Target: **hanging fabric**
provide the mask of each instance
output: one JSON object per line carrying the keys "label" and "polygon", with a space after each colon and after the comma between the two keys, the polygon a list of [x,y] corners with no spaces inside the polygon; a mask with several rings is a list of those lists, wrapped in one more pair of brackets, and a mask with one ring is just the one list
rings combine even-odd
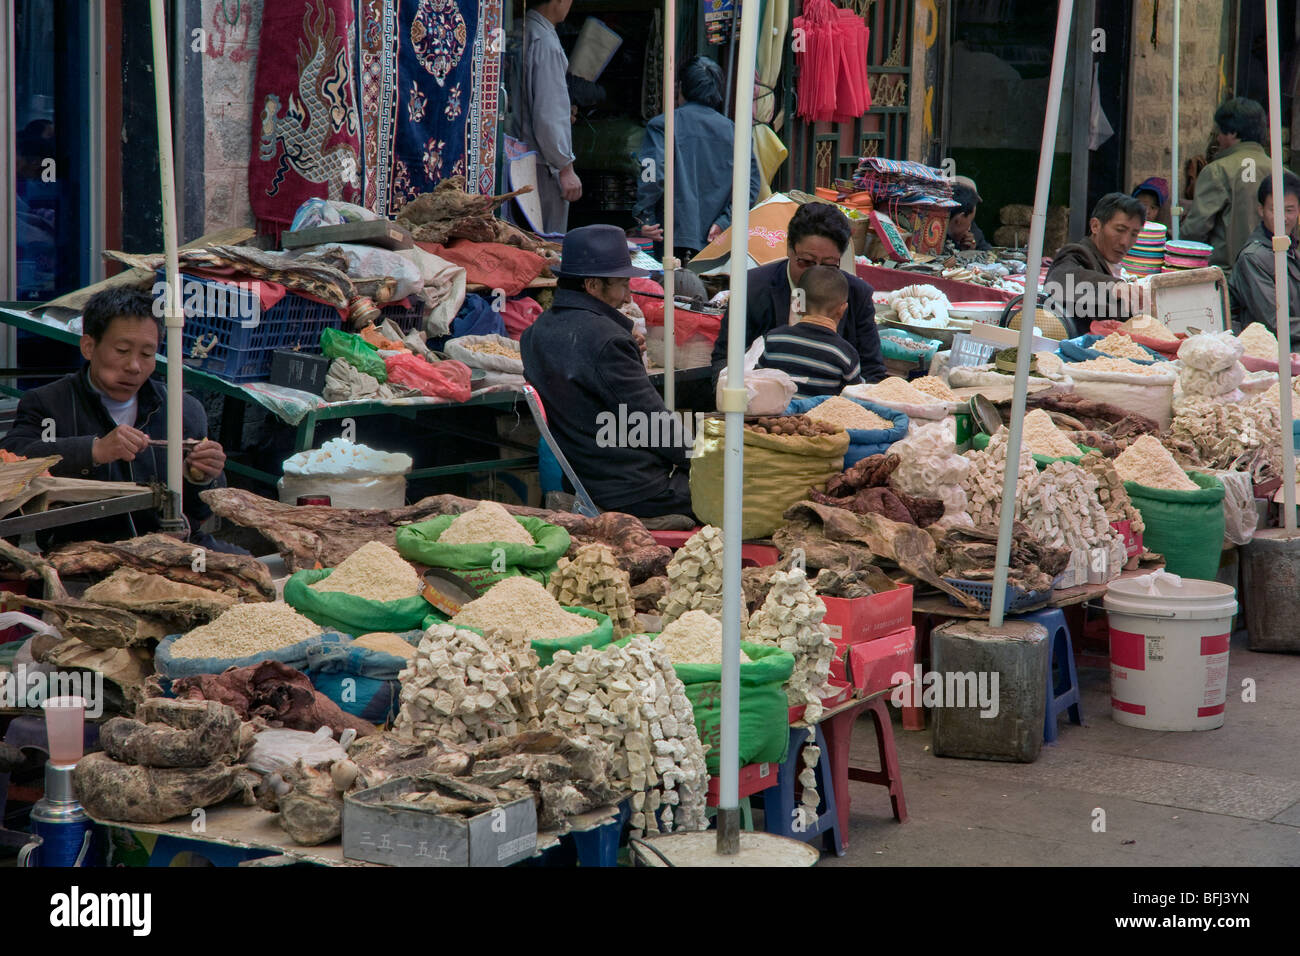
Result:
{"label": "hanging fabric", "polygon": [[869,46],[869,32],[864,21],[851,10],[841,10],[830,0],[805,0],[802,15],[794,19],[793,40],[799,69],[797,116],[809,122],[846,122],[865,114],[871,105],[867,65]]}

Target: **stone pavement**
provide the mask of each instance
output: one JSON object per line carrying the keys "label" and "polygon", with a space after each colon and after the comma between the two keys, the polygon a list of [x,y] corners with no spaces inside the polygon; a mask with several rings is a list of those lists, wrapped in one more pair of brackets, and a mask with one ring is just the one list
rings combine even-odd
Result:
{"label": "stone pavement", "polygon": [[[820,866],[967,866],[1012,865],[1151,866],[1300,865],[1300,656],[1251,653],[1240,631],[1232,641],[1225,726],[1199,732],[1154,732],[1118,725],[1110,717],[1108,670],[1081,669],[1084,727],[1060,722],[1060,737],[1032,765],[935,757],[930,750],[930,731],[905,731],[894,721],[910,821],[901,825],[893,820],[884,787],[851,782],[850,843],[845,857],[823,854]],[[852,751],[860,766],[876,767],[874,736],[869,719],[858,722]],[[1242,681],[1255,680],[1256,702],[1242,702]],[[1093,832],[1096,808],[1105,810],[1105,832]]]}

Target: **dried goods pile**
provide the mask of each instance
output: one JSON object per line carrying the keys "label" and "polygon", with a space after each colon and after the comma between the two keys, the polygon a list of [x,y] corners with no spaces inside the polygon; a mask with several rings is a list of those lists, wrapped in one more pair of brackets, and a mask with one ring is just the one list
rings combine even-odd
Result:
{"label": "dried goods pile", "polygon": [[1164,376],[1166,372],[1159,366],[1143,365],[1124,359],[1103,356],[1098,358],[1074,363],[1065,363],[1063,367],[1067,373],[1076,369],[1082,369],[1095,372],[1131,374],[1152,377]]}
{"label": "dried goods pile", "polygon": [[1183,341],[1177,353],[1181,364],[1179,380],[1184,399],[1204,398],[1224,402],[1237,402],[1243,398],[1239,388],[1247,373],[1240,361],[1245,347],[1230,331],[1192,336]]}
{"label": "dried goods pile", "polygon": [[281,601],[234,605],[211,623],[195,629],[171,644],[171,653],[174,657],[189,658],[207,657],[233,659],[283,648],[321,634],[322,628]]}
{"label": "dried goods pile", "polygon": [[967,513],[967,497],[961,486],[970,468],[970,463],[955,452],[955,440],[951,422],[944,421],[919,426],[905,439],[893,445],[890,452],[899,456],[899,467],[894,471],[891,481],[895,487],[911,495],[935,497],[943,501],[945,509],[944,514],[935,524],[943,526],[970,522]]}
{"label": "dried goods pile", "polygon": [[534,692],[537,659],[521,630],[497,630],[490,639],[451,624],[440,624],[429,629],[420,643],[413,661],[400,672],[402,706],[393,726],[396,733],[422,741],[441,740],[460,743],[513,735],[534,727],[539,717]]}
{"label": "dried goods pile", "polygon": [[422,582],[412,566],[390,547],[378,542],[368,542],[347,558],[327,577],[310,586],[318,591],[348,593],[365,599],[380,602],[395,601],[418,596],[423,592]]}
{"label": "dried goods pile", "polygon": [[1181,403],[1171,426],[1169,444],[1175,448],[1186,447],[1191,454],[1174,453],[1181,464],[1226,470],[1232,468],[1253,473],[1258,481],[1281,474],[1281,454],[1280,411],[1277,405],[1260,400],[1243,403],[1222,403],[1208,399],[1198,399]]}
{"label": "dried goods pile", "polygon": [[1115,460],[1115,468],[1121,478],[1151,488],[1171,490],[1196,491],[1200,487],[1188,477],[1169,452],[1158,440],[1148,435],[1140,437]]}
{"label": "dried goods pile", "polygon": [[499,628],[526,631],[530,639],[556,639],[589,633],[597,624],[591,619],[565,610],[540,582],[521,576],[516,576],[500,580],[480,597],[464,605],[452,619],[454,624],[488,630]]}
{"label": "dried goods pile", "polygon": [[1130,531],[1139,535],[1146,529],[1140,513],[1132,504],[1112,461],[1106,458],[1099,451],[1092,451],[1080,458],[1080,466],[1098,481],[1098,499],[1105,510],[1109,521],[1130,521]]}
{"label": "dried goods pile", "polygon": [[1067,462],[1057,461],[1052,463],[1034,478],[1022,499],[1023,520],[1045,546],[1075,550],[1104,549],[1108,555],[1108,567],[1111,579],[1118,575],[1126,562],[1126,546],[1122,536],[1111,527],[1108,517],[1099,499],[1097,480],[1078,466]]}
{"label": "dried goods pile", "polygon": [[914,379],[907,383],[914,389],[927,395],[944,402],[956,402],[960,400],[943,379],[929,375]]}
{"label": "dried goods pile", "polygon": [[[1280,382],[1274,382],[1265,390],[1257,396],[1257,402],[1264,403],[1280,408]],[[1300,376],[1293,376],[1292,381],[1293,409],[1297,408],[1296,396],[1300,396]]]}
{"label": "dried goods pile", "polygon": [[[998,535],[997,527],[956,527],[945,530],[936,543],[943,563],[941,572],[949,576],[972,581],[990,581],[994,578]],[[1054,579],[1066,569],[1071,559],[1071,552],[1063,548],[1054,548],[1042,543],[1026,525],[1018,521],[1013,524],[1012,540],[1008,571],[1008,583],[1029,592],[1049,590]]]}
{"label": "dried goods pile", "polygon": [[744,428],[758,434],[810,437],[834,434],[843,431],[843,427],[825,422],[815,422],[805,415],[760,417],[747,421]]}
{"label": "dried goods pile", "polygon": [[481,338],[473,341],[465,339],[460,339],[457,344],[468,351],[517,359],[520,357],[520,350],[517,344],[512,348],[493,339]]}
{"label": "dried goods pile", "polygon": [[877,454],[860,460],[845,471],[828,482],[826,495],[811,488],[807,496],[814,502],[840,507],[858,514],[880,514],[892,520],[924,527],[934,524],[944,515],[944,502],[937,498],[913,496],[892,486],[891,479],[900,462],[897,454]]}
{"label": "dried goods pile", "polygon": [[1120,332],[1113,332],[1091,345],[1093,349],[1106,355],[1117,358],[1145,360],[1149,361],[1153,358],[1150,353],[1145,350],[1128,336]]}
{"label": "dried goods pile", "polygon": [[[975,526],[998,526],[1007,454],[1007,429],[1003,426],[991,439],[986,449],[969,452],[967,456],[971,466],[968,474],[962,483],[968,498],[968,511]],[[1027,446],[1022,440],[1018,473],[1016,518],[1023,516],[1024,492],[1037,477],[1037,470]]]}
{"label": "dried goods pile", "polygon": [[835,654],[835,646],[831,640],[829,628],[823,621],[827,609],[802,570],[796,567],[788,571],[777,571],[772,578],[771,587],[763,605],[750,621],[749,640],[778,646],[795,657],[795,667],[785,689],[792,706],[807,705],[804,720],[815,724],[823,710],[821,700],[831,692],[827,682],[830,664]]}
{"label": "dried goods pile", "polygon": [[473,510],[463,513],[454,519],[438,539],[441,544],[513,543],[531,545],[535,543],[531,534],[501,505],[496,502],[484,500]]}
{"label": "dried goods pile", "polygon": [[654,811],[663,810],[660,818],[664,831],[704,829],[707,780],[705,753],[695,726],[693,709],[667,655],[646,637],[635,637],[624,647],[609,645],[602,649],[585,648],[576,653],[561,650],[538,676],[538,700],[544,711],[544,726],[581,740],[584,735],[609,747],[612,759],[611,779],[618,789],[632,791],[632,826],[635,834],[660,832]]}
{"label": "dried goods pile", "polygon": [[824,423],[846,429],[865,430],[887,430],[893,428],[893,422],[884,418],[848,399],[835,395],[805,413],[810,420]]}
{"label": "dried goods pile", "polygon": [[[718,619],[701,611],[688,611],[665,627],[656,641],[656,646],[667,655],[673,663],[721,664],[723,656],[723,640],[722,625]],[[742,649],[739,659],[743,663],[748,660]]]}
{"label": "dried goods pile", "polygon": [[1138,315],[1124,322],[1121,327],[1125,331],[1155,341],[1172,345],[1179,341],[1178,336],[1157,319],[1149,315]]}
{"label": "dried goods pile", "polygon": [[573,558],[561,558],[547,585],[549,591],[563,607],[582,607],[605,614],[611,618],[615,639],[621,639],[634,631],[636,610],[627,572],[619,568],[612,551],[604,545],[582,545]]}
{"label": "dried goods pile", "polygon": [[887,294],[887,305],[893,309],[899,322],[914,325],[942,327],[947,325],[950,302],[941,290],[931,285],[919,284],[904,287]]}
{"label": "dried goods pile", "polygon": [[1048,413],[1040,409],[1035,409],[1024,416],[1022,443],[1028,447],[1031,453],[1055,458],[1066,457],[1077,457],[1080,453],[1078,446],[1071,442],[1055,424]]}
{"label": "dried goods pile", "polygon": [[1278,361],[1278,341],[1274,333],[1261,323],[1253,322],[1242,331],[1238,338],[1244,350],[1244,355],[1256,359]]}
{"label": "dried goods pile", "polygon": [[399,635],[387,632],[374,632],[356,638],[352,645],[410,659],[416,655],[416,648]]}
{"label": "dried goods pile", "polygon": [[724,547],[721,529],[706,525],[680,548],[669,563],[667,570],[669,585],[668,593],[659,601],[658,609],[665,626],[690,610],[700,610],[712,616],[720,616],[722,605],[722,572]]}
{"label": "dried goods pile", "polygon": [[917,389],[901,378],[889,377],[877,383],[861,387],[860,391],[867,400],[893,405],[903,404],[922,405],[935,405],[935,397]]}

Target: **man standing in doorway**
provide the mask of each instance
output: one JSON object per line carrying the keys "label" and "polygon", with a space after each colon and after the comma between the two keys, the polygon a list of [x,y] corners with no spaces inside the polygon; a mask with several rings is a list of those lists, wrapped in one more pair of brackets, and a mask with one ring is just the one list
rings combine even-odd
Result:
{"label": "man standing in doorway", "polygon": [[541,231],[553,234],[567,231],[568,205],[582,196],[582,185],[574,170],[574,154],[572,142],[572,116],[567,81],[568,61],[555,28],[568,16],[573,0],[545,0],[527,11],[522,106],[522,136],[527,146],[537,154],[537,186],[543,219]]}

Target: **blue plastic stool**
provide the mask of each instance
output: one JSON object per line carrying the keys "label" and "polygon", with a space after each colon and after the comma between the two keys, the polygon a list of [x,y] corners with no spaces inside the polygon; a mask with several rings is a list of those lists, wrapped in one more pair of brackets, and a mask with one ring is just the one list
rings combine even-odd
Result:
{"label": "blue plastic stool", "polygon": [[[1070,633],[1062,610],[1058,608],[1046,608],[1041,610],[1015,616],[1020,620],[1030,621],[1042,625],[1048,632],[1047,702],[1044,727],[1044,742],[1053,743],[1058,739],[1058,716],[1067,710],[1071,722],[1081,726],[1080,693]],[[1060,675],[1056,676],[1056,665],[1060,663]]]}
{"label": "blue plastic stool", "polygon": [[616,867],[618,863],[618,853],[624,826],[631,814],[630,800],[624,800],[620,805],[619,815],[612,821],[589,831],[568,833],[561,837],[562,842],[568,840],[572,842],[579,866],[586,867]]}
{"label": "blue plastic stool", "polygon": [[820,725],[814,725],[815,735],[813,743],[820,748],[821,756],[815,769],[818,790],[821,800],[816,820],[803,831],[794,830],[795,812],[798,808],[795,798],[795,786],[802,764],[802,749],[807,742],[807,728],[792,728],[787,758],[779,767],[777,787],[762,791],[766,832],[788,837],[805,842],[811,842],[820,835],[823,839],[823,846],[840,856],[844,855],[830,764],[830,752]]}

